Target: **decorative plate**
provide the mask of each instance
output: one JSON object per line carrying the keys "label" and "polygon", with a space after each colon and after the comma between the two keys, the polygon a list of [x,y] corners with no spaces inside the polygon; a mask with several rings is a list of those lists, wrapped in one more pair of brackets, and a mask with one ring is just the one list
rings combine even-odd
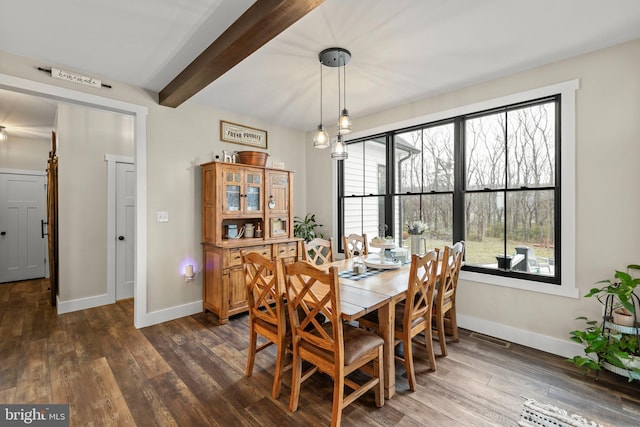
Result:
{"label": "decorative plate", "polygon": [[368,268],[385,269],[393,269],[401,267],[402,265],[401,261],[396,260],[396,262],[389,260],[383,260],[377,255],[370,255],[363,259],[365,264]]}

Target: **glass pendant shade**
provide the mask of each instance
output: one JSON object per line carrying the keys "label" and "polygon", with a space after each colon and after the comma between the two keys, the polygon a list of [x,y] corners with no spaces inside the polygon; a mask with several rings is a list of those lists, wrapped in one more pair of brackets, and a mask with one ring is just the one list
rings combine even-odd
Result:
{"label": "glass pendant shade", "polygon": [[347,145],[343,142],[342,135],[337,135],[336,139],[333,143],[331,149],[331,155],[332,159],[337,160],[344,160],[348,158]]}
{"label": "glass pendant shade", "polygon": [[338,128],[340,134],[346,134],[351,132],[352,130],[352,124],[347,108],[343,109],[339,118],[339,124]]}
{"label": "glass pendant shade", "polygon": [[[320,123],[314,135],[314,148],[325,148],[329,143],[329,139],[327,134],[324,130],[322,122],[322,66],[337,68],[338,97],[338,123],[336,139],[331,142],[331,157],[335,160],[344,160],[348,158],[347,144],[344,141],[342,135],[352,131],[352,125],[350,116],[346,107],[346,71],[345,67],[351,58],[351,53],[346,49],[338,47],[332,47],[323,50],[318,55],[321,66],[321,71],[320,76],[321,80],[320,89],[321,87],[320,96],[321,105],[320,114]],[[343,81],[345,85],[341,85],[341,71],[344,77]],[[344,96],[344,104],[341,106],[342,96]]]}
{"label": "glass pendant shade", "polygon": [[320,123],[314,135],[313,143],[314,141],[314,148],[319,149],[324,149],[329,147],[329,137],[328,133],[324,130],[324,126]]}

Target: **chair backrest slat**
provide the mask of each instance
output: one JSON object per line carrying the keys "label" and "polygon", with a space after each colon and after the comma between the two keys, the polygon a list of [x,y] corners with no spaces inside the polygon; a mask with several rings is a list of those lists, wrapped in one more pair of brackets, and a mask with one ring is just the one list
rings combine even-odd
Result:
{"label": "chair backrest slat", "polygon": [[249,310],[251,315],[264,321],[274,325],[278,325],[285,322],[284,313],[284,305],[282,297],[284,290],[282,286],[277,262],[271,260],[258,253],[252,252],[242,253],[245,278],[245,285],[247,293],[247,301]]}
{"label": "chair backrest slat", "polygon": [[315,265],[319,265],[335,261],[334,258],[333,238],[327,239],[315,238],[310,241],[305,243],[305,259]]}
{"label": "chair backrest slat", "polygon": [[[306,341],[312,345],[334,353],[335,361],[342,364],[344,358],[343,327],[342,329],[338,275],[338,269],[332,266],[326,271],[321,270],[307,262],[300,261],[285,265],[286,277],[285,285],[292,332],[292,339],[295,343]],[[327,322],[320,323],[318,314],[323,314]]]}
{"label": "chair backrest slat", "polygon": [[366,233],[362,235],[354,234],[350,234],[343,237],[343,244],[345,256],[346,259],[352,258],[356,256],[364,256],[368,255],[369,251],[367,237]]}
{"label": "chair backrest slat", "polygon": [[438,298],[442,300],[446,298],[453,298],[455,295],[456,288],[464,254],[464,242],[461,241],[452,246],[445,246],[441,267],[440,282],[438,293]]}
{"label": "chair backrest slat", "polygon": [[438,255],[439,249],[434,249],[436,250],[427,252],[424,256],[412,255],[408,286],[404,323],[405,327],[410,327],[417,318],[424,318],[430,322],[434,298],[434,292],[437,280],[438,260]]}

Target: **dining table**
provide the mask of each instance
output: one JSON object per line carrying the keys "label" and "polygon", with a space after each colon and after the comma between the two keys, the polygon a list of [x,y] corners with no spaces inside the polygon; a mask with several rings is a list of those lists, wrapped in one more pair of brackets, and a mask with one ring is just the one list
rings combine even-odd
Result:
{"label": "dining table", "polygon": [[388,399],[394,396],[396,391],[395,382],[394,332],[395,316],[395,305],[406,298],[410,268],[410,263],[405,263],[393,268],[368,270],[365,274],[353,274],[354,261],[358,258],[351,258],[323,264],[318,267],[324,270],[333,267],[338,268],[341,316],[346,321],[355,321],[366,314],[377,311],[379,319],[380,328],[379,332],[384,341],[383,352],[383,362],[385,398]]}

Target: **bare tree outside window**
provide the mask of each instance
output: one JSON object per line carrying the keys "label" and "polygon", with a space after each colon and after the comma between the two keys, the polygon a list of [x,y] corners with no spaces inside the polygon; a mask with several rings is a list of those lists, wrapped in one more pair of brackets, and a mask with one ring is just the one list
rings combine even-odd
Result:
{"label": "bare tree outside window", "polygon": [[559,96],[450,119],[349,143],[349,158],[342,167],[343,187],[341,194],[343,231],[374,236],[382,225],[400,246],[409,247],[406,225],[416,221],[426,224],[425,236],[428,247],[441,248],[457,239],[466,240],[465,263],[468,269],[496,274],[518,276],[527,274],[539,281],[558,283],[556,272],[556,236],[560,231],[558,214],[555,210],[559,206],[558,163],[558,120]]}
{"label": "bare tree outside window", "polygon": [[549,102],[543,104],[508,110],[467,120],[465,124],[467,191],[482,190],[465,196],[466,244],[466,264],[492,268],[499,268],[538,274],[552,275],[554,266],[555,224],[554,201],[556,140],[555,119],[555,103]]}

